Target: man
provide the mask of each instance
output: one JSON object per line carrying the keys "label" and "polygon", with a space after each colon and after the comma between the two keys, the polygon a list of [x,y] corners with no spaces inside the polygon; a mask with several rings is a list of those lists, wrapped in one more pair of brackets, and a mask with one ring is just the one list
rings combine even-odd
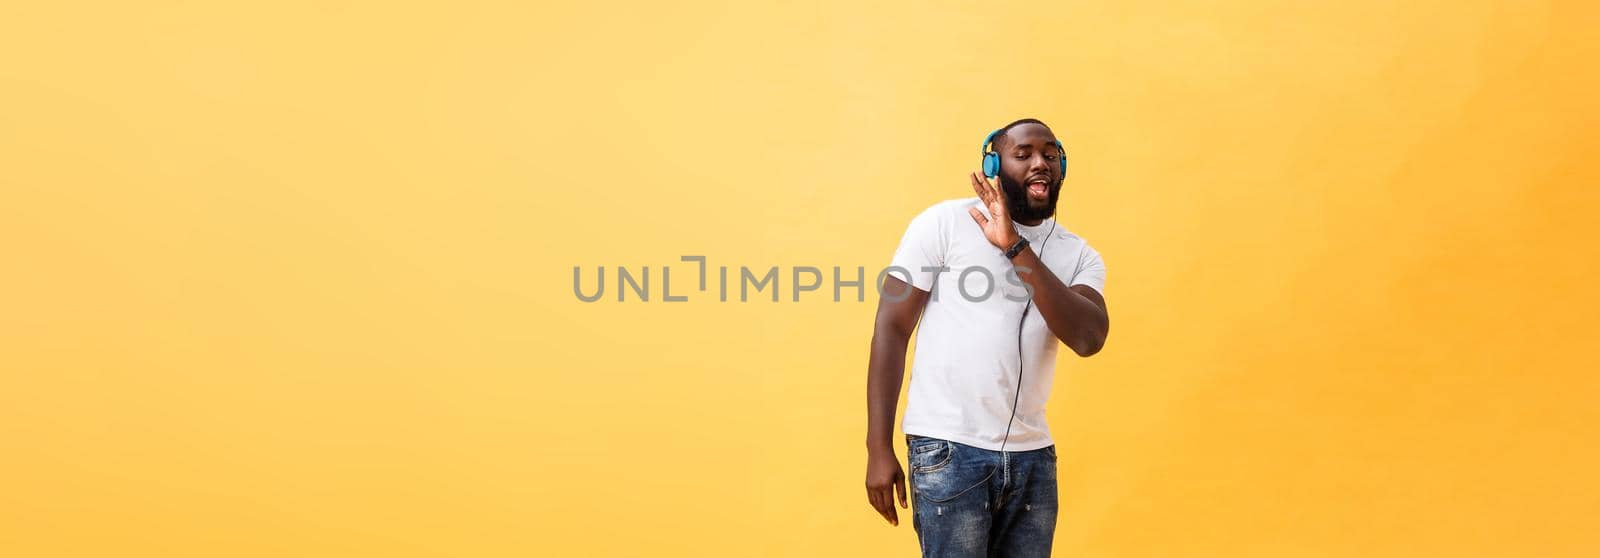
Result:
{"label": "man", "polygon": [[[970,180],[978,197],[940,202],[913,219],[900,243],[883,286],[876,317],[868,375],[867,491],[870,503],[890,524],[899,525],[895,502],[906,509],[908,483],[915,504],[913,522],[924,556],[1049,556],[1057,514],[1056,453],[1046,422],[1045,406],[1051,387],[1058,340],[1085,358],[1099,351],[1108,333],[1108,316],[1102,294],[1105,272],[1100,255],[1082,239],[1058,226],[1053,218],[1066,168],[1063,148],[1049,128],[1037,119],[1023,119],[1005,126],[985,141],[986,173],[997,175],[999,187],[974,172]],[[907,435],[909,482],[895,454],[891,439],[907,344],[914,328],[919,332],[903,429]]]}

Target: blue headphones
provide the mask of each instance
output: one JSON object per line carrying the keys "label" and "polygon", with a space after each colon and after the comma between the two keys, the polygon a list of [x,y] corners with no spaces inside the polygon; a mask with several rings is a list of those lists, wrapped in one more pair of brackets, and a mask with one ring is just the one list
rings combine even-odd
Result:
{"label": "blue headphones", "polygon": [[[980,148],[982,152],[982,170],[986,177],[993,178],[997,176],[1001,166],[1000,155],[990,149],[994,138],[1004,130],[998,129],[987,135]],[[1064,147],[1058,139],[1054,143],[1060,151],[1060,167],[1062,179],[1066,176],[1067,166],[1067,159]]]}

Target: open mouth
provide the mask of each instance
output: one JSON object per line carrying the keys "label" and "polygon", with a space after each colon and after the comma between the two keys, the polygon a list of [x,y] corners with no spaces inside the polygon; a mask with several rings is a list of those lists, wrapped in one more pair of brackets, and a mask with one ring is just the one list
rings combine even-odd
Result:
{"label": "open mouth", "polygon": [[1035,177],[1030,179],[1026,184],[1027,191],[1030,197],[1047,200],[1049,196],[1049,183],[1047,177]]}

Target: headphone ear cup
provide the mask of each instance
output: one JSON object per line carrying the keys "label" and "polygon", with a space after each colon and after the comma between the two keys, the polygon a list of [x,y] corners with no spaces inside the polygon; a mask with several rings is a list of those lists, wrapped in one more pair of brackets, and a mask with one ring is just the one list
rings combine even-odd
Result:
{"label": "headphone ear cup", "polygon": [[1068,164],[1067,155],[1063,144],[1057,139],[1056,144],[1058,148],[1060,157],[1060,169],[1063,180],[1066,176]]}
{"label": "headphone ear cup", "polygon": [[993,178],[997,176],[999,169],[999,158],[998,153],[990,152],[984,154],[982,164],[982,170],[986,177]]}

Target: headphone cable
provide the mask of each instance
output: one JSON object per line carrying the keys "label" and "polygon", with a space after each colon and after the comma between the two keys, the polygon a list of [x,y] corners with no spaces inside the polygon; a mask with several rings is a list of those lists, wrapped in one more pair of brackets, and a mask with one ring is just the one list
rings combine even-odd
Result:
{"label": "headphone cable", "polygon": [[[1009,433],[1015,418],[1019,401],[1024,368],[1023,359],[1023,326],[1032,305],[1032,299],[1031,294],[1025,304],[1023,313],[1019,321],[1017,338],[1018,356],[1018,376],[1017,385],[1012,406],[1011,415],[1008,422],[1000,451],[1004,453],[1006,444],[1009,439]],[[1043,261],[1042,257],[1045,247],[1052,236],[1057,223],[1052,219],[1050,230],[1040,244],[1037,254],[1043,266]]]}

